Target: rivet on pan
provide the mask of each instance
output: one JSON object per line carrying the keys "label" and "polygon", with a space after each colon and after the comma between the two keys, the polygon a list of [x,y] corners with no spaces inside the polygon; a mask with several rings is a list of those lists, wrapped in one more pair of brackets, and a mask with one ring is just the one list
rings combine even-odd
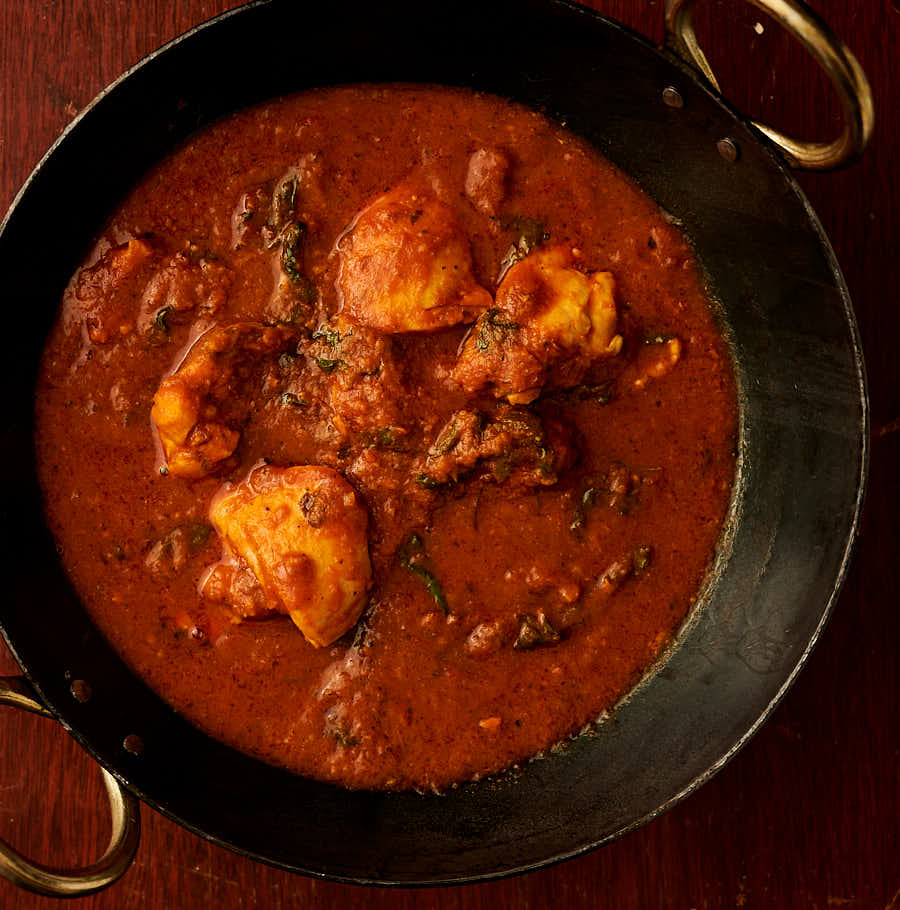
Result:
{"label": "rivet on pan", "polygon": [[123,746],[126,751],[135,756],[140,755],[144,749],[144,743],[140,736],[133,734],[128,734],[123,741]]}
{"label": "rivet on pan", "polygon": [[86,703],[92,698],[92,690],[90,684],[85,681],[80,679],[75,679],[70,686],[70,691],[73,697],[80,703]]}
{"label": "rivet on pan", "polygon": [[684,104],[683,98],[679,91],[673,86],[668,86],[663,90],[662,95],[663,100],[666,105],[673,108],[682,108]]}
{"label": "rivet on pan", "polygon": [[740,156],[740,151],[739,147],[735,141],[729,138],[724,138],[719,140],[716,144],[717,149],[722,158],[731,163],[736,162]]}

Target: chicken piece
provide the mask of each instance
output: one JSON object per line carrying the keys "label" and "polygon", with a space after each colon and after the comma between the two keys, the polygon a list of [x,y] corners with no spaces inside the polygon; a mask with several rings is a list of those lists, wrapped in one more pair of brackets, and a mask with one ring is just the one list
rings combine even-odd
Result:
{"label": "chicken piece", "polygon": [[340,262],[339,287],[343,301],[343,312],[356,322],[385,333],[430,331],[473,320],[478,313],[492,304],[492,297],[474,278],[468,239],[456,220],[453,211],[429,192],[401,185],[378,198],[359,214],[352,228],[339,244]]}
{"label": "chicken piece", "polygon": [[297,342],[298,330],[285,326],[265,326],[254,323],[236,323],[226,327],[215,326],[197,339],[177,369],[162,381],[155,395],[151,415],[159,436],[170,474],[187,478],[199,478],[213,471],[217,465],[233,453],[240,439],[240,430],[252,406],[252,395],[238,394],[236,387],[238,383],[246,385],[259,367],[261,358],[284,351]]}
{"label": "chicken piece", "polygon": [[505,397],[512,404],[525,404],[534,400],[545,386],[564,388],[575,386],[581,381],[594,360],[618,354],[622,347],[622,337],[616,333],[615,282],[610,272],[584,273],[574,268],[575,254],[567,247],[558,246],[534,252],[509,268],[497,291],[496,304],[481,315],[465,341],[451,378],[469,393],[491,386],[495,397]]}
{"label": "chicken piece", "polygon": [[480,464],[483,470],[480,477],[500,482],[511,480],[526,486],[552,485],[557,482],[559,473],[573,463],[575,454],[570,431],[559,420],[544,418],[524,408],[503,408],[494,418],[488,418],[476,412],[465,410],[457,411],[440,431],[421,464],[415,479],[419,485],[429,488],[456,481]]}
{"label": "chicken piece", "polygon": [[239,619],[287,613],[313,647],[326,647],[356,624],[363,609],[372,573],[367,544],[367,512],[351,486],[334,470],[321,466],[294,466],[286,468],[263,465],[252,470],[246,479],[237,485],[225,484],[212,500],[209,513],[211,523],[224,542],[224,559],[213,567],[201,583],[201,594],[230,604]]}
{"label": "chicken piece", "polygon": [[225,264],[208,254],[203,254],[194,244],[165,260],[151,278],[144,289],[140,306],[139,326],[145,331],[150,330],[167,332],[171,323],[181,315],[198,312],[207,315],[214,315],[225,302],[233,279],[231,271]]}
{"label": "chicken piece", "polygon": [[[632,389],[643,390],[648,382],[668,374],[681,359],[683,347],[681,340],[675,336],[658,335],[645,340],[644,349],[639,353],[635,363],[635,367],[629,373],[635,370],[639,373],[631,382]],[[625,382],[629,380],[631,376],[625,375]]]}
{"label": "chicken piece", "polygon": [[403,382],[403,375],[391,338],[339,315],[329,322],[321,325],[312,334],[312,343],[306,351],[313,369],[321,372],[329,392],[333,424],[342,436],[346,437],[353,433],[371,434],[381,432],[388,428],[401,426],[401,404],[408,392]]}
{"label": "chicken piece", "polygon": [[477,149],[469,159],[464,187],[466,195],[477,210],[487,216],[496,217],[506,196],[511,164],[509,156],[503,150],[488,147]]}
{"label": "chicken piece", "polygon": [[124,244],[110,248],[94,265],[79,272],[73,295],[79,321],[83,321],[89,340],[94,343],[103,344],[133,331],[138,308],[136,303],[142,288],[146,269],[154,258],[154,249],[148,241],[136,237]]}

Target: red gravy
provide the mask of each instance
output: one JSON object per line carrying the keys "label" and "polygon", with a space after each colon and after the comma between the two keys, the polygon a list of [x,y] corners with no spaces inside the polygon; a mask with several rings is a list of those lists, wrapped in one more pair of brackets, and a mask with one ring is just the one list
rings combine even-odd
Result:
{"label": "red gravy", "polygon": [[[632,689],[688,616],[716,550],[734,476],[737,409],[732,365],[689,244],[655,204],[585,142],[535,111],[489,96],[442,88],[360,86],[312,91],[238,113],[197,134],[147,175],[115,211],[69,288],[45,351],[36,402],[39,469],[48,517],[66,569],[96,625],[139,675],[191,722],[234,748],[302,774],[356,788],[440,788],[503,769],[543,752],[597,719]],[[271,550],[272,588],[247,554],[211,517],[211,506],[243,483],[263,465],[290,497],[291,466],[315,466],[355,515],[342,540],[358,540],[354,569],[363,580],[342,601],[352,624],[331,643],[313,645],[271,591],[315,591],[323,564],[302,556],[305,589]],[[197,392],[196,412],[214,428],[168,444],[157,413],[165,376],[183,377],[202,340],[222,331],[224,350],[200,364],[207,373],[179,387],[176,412]],[[564,327],[527,314],[550,285],[599,294],[608,271],[615,289],[574,342]],[[426,312],[417,295],[380,300],[385,264],[409,277],[453,247],[441,271],[472,272]],[[382,249],[372,206],[391,206],[405,234]],[[303,493],[304,534],[323,533],[308,495]],[[563,252],[556,272],[534,267],[548,250]],[[602,314],[609,333],[589,353],[585,339],[599,339]],[[408,260],[374,260],[402,248]]]}

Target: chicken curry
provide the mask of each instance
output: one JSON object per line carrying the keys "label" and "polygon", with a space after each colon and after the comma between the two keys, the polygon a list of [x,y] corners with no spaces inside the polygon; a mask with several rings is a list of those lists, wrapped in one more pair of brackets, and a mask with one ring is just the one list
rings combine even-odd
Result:
{"label": "chicken curry", "polygon": [[432,86],[349,86],[310,91],[239,112],[198,133],[148,174],[114,213],[69,286],[45,352],[36,400],[38,461],[48,520],[73,583],[97,626],[135,670],[172,706],[209,734],[269,763],[354,788],[441,788],[505,769],[555,747],[613,708],[661,654],[693,607],[719,540],[734,475],[737,412],[732,364],[691,248],[670,219],[587,143],[541,114],[496,97]]}

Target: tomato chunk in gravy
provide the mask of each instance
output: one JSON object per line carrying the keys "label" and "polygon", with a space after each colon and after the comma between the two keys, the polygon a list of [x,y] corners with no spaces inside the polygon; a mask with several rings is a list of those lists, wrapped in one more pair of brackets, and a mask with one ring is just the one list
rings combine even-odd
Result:
{"label": "tomato chunk in gravy", "polygon": [[69,574],[97,626],[139,675],[191,722],[237,749],[305,775],[357,788],[440,788],[507,768],[561,742],[617,704],[667,645],[691,609],[717,547],[734,475],[737,410],[732,365],[688,242],[651,201],[585,142],[536,112],[497,98],[438,87],[358,86],[312,91],[240,112],[200,132],[147,175],[115,212],[68,289],[45,352],[37,396],[37,450],[47,515]]}

